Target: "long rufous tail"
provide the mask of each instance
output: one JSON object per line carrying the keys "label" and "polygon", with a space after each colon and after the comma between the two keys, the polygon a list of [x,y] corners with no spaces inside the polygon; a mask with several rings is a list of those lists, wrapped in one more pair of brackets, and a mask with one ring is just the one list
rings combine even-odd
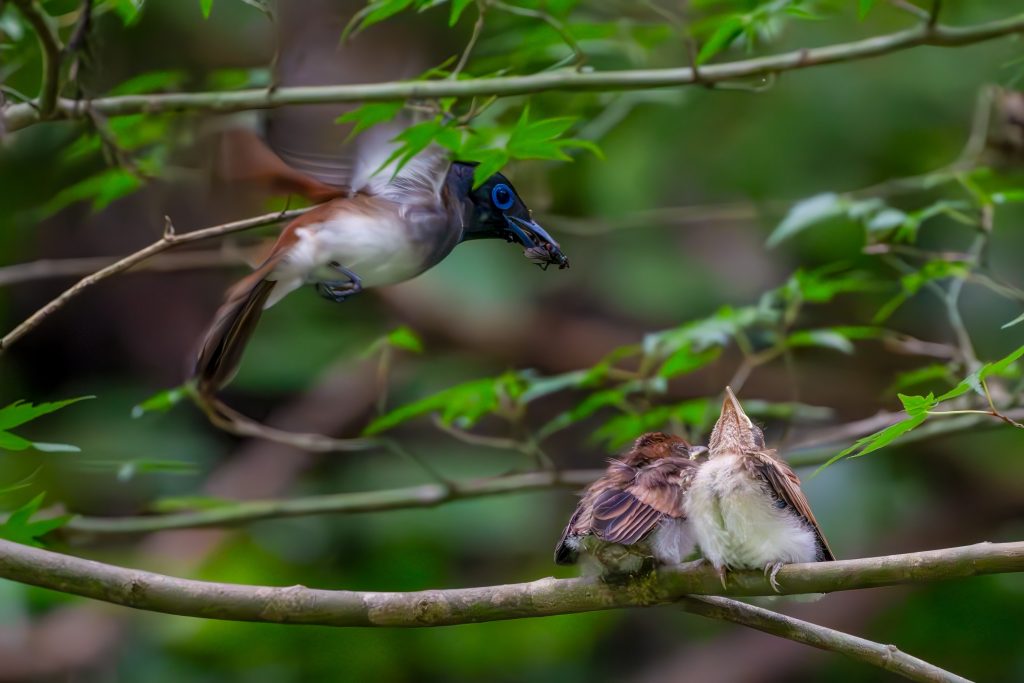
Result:
{"label": "long rufous tail", "polygon": [[239,368],[244,350],[255,329],[265,304],[276,283],[265,278],[266,268],[261,268],[242,280],[229,290],[224,304],[218,309],[213,322],[202,343],[196,361],[193,376],[200,394],[208,396],[213,395],[233,378]]}

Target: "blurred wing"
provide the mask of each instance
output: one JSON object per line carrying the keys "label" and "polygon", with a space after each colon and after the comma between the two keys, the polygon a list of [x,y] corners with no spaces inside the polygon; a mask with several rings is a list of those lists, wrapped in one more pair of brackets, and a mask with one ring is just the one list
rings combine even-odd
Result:
{"label": "blurred wing", "polygon": [[210,141],[214,149],[213,170],[215,180],[233,183],[238,182],[261,188],[273,194],[297,194],[319,203],[348,194],[347,178],[339,178],[337,182],[325,182],[303,169],[290,165],[270,148],[265,140],[254,131],[244,127],[234,127],[222,130],[212,135]]}
{"label": "blurred wing", "polygon": [[433,144],[399,167],[399,160],[391,158],[401,145],[394,140],[406,128],[399,124],[385,124],[374,127],[356,139],[356,154],[351,185],[354,190],[406,204],[435,203],[440,194],[450,163],[446,151]]}
{"label": "blurred wing", "polygon": [[778,499],[783,501],[805,521],[815,532],[821,553],[826,561],[836,560],[801,488],[799,478],[787,463],[777,458],[770,451],[750,454],[748,462],[752,464],[753,474],[764,482]]}

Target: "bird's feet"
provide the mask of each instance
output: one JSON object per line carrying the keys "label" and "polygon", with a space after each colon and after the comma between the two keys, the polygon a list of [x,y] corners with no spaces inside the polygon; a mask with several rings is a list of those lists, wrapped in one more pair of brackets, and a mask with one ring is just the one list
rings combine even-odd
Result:
{"label": "bird's feet", "polygon": [[327,280],[316,283],[316,288],[320,296],[337,303],[343,302],[350,297],[361,292],[363,288],[361,280],[355,273],[335,262],[330,262],[328,268],[345,276],[347,280]]}
{"label": "bird's feet", "polygon": [[770,584],[777,594],[782,592],[776,578],[778,573],[784,565],[783,561],[782,562],[770,563],[765,565],[764,570],[764,575],[769,578]]}

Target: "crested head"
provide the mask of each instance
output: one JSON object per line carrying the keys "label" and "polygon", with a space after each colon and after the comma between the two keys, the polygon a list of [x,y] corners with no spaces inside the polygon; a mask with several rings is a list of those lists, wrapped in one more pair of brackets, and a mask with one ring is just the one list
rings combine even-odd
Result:
{"label": "crested head", "polygon": [[464,208],[463,218],[464,226],[462,240],[498,238],[521,245],[528,259],[544,268],[553,264],[566,269],[570,263],[558,244],[540,225],[533,220],[531,212],[506,176],[500,173],[495,173],[477,187],[473,187],[475,163],[454,162],[449,172],[450,188]]}
{"label": "crested head", "polygon": [[634,466],[644,464],[668,457],[681,457],[693,459],[708,450],[701,446],[694,446],[681,437],[663,432],[649,432],[637,438],[632,447],[623,457],[624,462]]}
{"label": "crested head", "polygon": [[752,422],[743,409],[730,387],[726,387],[721,414],[712,431],[709,443],[710,456],[714,457],[720,454],[729,453],[744,453],[762,450],[765,446],[764,435],[760,428]]}

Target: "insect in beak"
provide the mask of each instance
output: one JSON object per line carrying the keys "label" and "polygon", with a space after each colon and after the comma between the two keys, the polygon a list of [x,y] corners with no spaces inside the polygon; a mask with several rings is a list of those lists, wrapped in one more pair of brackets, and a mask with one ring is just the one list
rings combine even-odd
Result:
{"label": "insect in beak", "polygon": [[505,217],[510,233],[509,237],[510,241],[518,241],[524,248],[524,252],[528,259],[537,264],[544,270],[552,264],[556,265],[561,269],[569,268],[569,261],[562,251],[559,245],[541,226],[531,219],[526,219],[506,215]]}

